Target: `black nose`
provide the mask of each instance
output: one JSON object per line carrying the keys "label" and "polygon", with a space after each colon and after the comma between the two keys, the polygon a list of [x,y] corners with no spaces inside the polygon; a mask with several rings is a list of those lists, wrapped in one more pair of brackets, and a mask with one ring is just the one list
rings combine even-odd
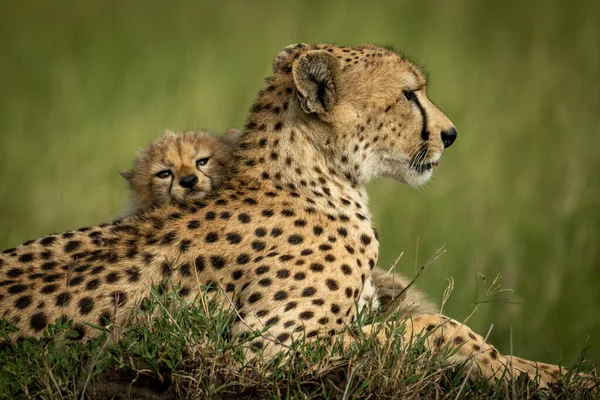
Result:
{"label": "black nose", "polygon": [[456,140],[457,134],[457,130],[453,127],[449,129],[441,132],[441,137],[444,147],[447,148],[451,146],[454,142]]}
{"label": "black nose", "polygon": [[181,186],[185,188],[192,188],[196,185],[198,181],[198,177],[195,175],[189,175],[181,178],[180,183]]}

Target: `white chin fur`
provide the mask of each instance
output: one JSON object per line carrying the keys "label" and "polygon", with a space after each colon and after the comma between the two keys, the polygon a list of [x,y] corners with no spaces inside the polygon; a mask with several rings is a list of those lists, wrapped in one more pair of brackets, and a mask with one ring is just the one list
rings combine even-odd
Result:
{"label": "white chin fur", "polygon": [[405,178],[405,182],[410,186],[417,187],[422,185],[426,183],[431,177],[433,173],[432,168],[424,172],[420,173],[414,171],[410,171]]}

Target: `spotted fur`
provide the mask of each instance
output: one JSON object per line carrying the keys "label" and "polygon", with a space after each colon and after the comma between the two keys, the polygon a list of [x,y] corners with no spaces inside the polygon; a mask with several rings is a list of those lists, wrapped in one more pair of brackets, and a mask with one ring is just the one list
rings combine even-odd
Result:
{"label": "spotted fur", "polygon": [[[301,44],[284,48],[274,59],[274,72],[256,98],[234,158],[231,180],[207,198],[189,205],[169,204],[111,223],[34,240],[0,255],[0,315],[19,327],[21,336],[40,335],[48,323],[61,316],[73,319],[82,338],[98,334],[83,323],[123,322],[131,309],[147,294],[150,283],[172,282],[179,285],[181,296],[191,301],[200,292],[199,284],[219,289],[234,302],[240,318],[231,326],[234,334],[248,334],[249,330],[268,328],[268,334],[276,343],[259,338],[253,340],[251,350],[263,349],[266,356],[273,355],[300,335],[312,338],[341,334],[348,345],[355,338],[343,328],[355,320],[357,307],[375,300],[371,272],[378,259],[378,241],[370,220],[365,184],[376,177],[389,177],[415,186],[427,181],[446,147],[452,144],[457,134],[451,122],[426,96],[426,79],[416,66],[392,50],[374,46],[348,47],[327,44],[307,45]],[[466,326],[438,314],[424,314],[408,320],[404,336],[408,344],[417,333],[430,332],[426,345],[434,351],[447,343],[458,348],[450,361],[475,363],[474,372],[486,377],[500,376],[510,360]],[[542,385],[555,381],[560,372],[557,367],[514,358],[512,371],[535,375],[539,365]],[[363,331],[385,342],[387,333],[376,326],[364,326]]]}

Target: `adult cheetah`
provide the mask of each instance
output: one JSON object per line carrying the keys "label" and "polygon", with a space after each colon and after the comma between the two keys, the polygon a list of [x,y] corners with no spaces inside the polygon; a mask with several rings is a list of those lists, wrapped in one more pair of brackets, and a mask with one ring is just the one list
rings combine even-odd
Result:
{"label": "adult cheetah", "polygon": [[[150,284],[169,280],[181,285],[180,294],[191,301],[199,292],[199,284],[219,287],[234,300],[241,320],[232,324],[234,335],[256,328],[268,327],[270,335],[285,346],[298,336],[315,337],[342,334],[348,343],[355,339],[342,328],[356,318],[356,304],[376,303],[370,272],[377,262],[378,241],[370,221],[365,184],[375,177],[389,177],[416,186],[428,180],[443,151],[457,139],[453,124],[426,96],[426,79],[419,69],[394,51],[376,46],[346,47],[328,44],[306,45],[300,44],[283,49],[274,59],[272,75],[257,96],[235,156],[234,176],[213,197],[190,206],[167,205],[110,223],[41,238],[4,252],[0,257],[0,315],[20,327],[19,335],[39,335],[48,323],[61,316],[72,318],[82,338],[98,334],[82,323],[123,322],[130,308],[146,295]],[[450,362],[474,361],[485,378],[502,375],[509,360],[467,327],[443,316],[426,314],[408,320],[404,335],[408,343],[414,333],[432,332],[426,344],[435,350],[437,345],[449,342],[459,347]],[[514,358],[514,371],[541,376],[541,385],[555,381],[560,372],[558,368]],[[285,347],[271,343],[263,349],[266,355],[274,354]],[[386,341],[385,330],[378,330],[378,339]],[[362,328],[367,335],[374,331],[373,325]],[[266,343],[257,337],[253,349]]]}

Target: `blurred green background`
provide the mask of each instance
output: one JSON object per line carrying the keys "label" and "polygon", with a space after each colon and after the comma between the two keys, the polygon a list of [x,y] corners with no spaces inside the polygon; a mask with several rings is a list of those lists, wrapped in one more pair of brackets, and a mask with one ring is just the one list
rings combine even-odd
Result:
{"label": "blurred green background", "polygon": [[381,266],[389,266],[400,252],[405,252],[397,268],[409,276],[443,244],[448,251],[424,272],[417,284],[439,302],[451,276],[455,287],[444,311],[457,319],[465,318],[485,290],[481,273],[489,285],[497,274],[503,275],[503,286],[515,292],[498,294],[482,305],[469,323],[483,335],[494,322],[491,339],[503,352],[510,352],[511,326],[514,354],[551,362],[573,363],[582,349],[590,345],[589,358],[600,363],[600,156],[600,31],[598,2],[564,2],[557,0],[485,2],[477,1],[368,1],[238,2],[79,1],[0,1],[0,247],[7,248],[37,236],[110,220],[118,214],[128,193],[117,171],[129,167],[136,151],[168,129],[208,127],[218,131],[241,126],[278,49],[292,43],[324,41],[358,45],[369,42],[395,46],[431,72],[430,96],[458,126],[459,140],[446,154],[431,183],[418,191],[385,179],[370,185],[372,209],[382,240]]}

